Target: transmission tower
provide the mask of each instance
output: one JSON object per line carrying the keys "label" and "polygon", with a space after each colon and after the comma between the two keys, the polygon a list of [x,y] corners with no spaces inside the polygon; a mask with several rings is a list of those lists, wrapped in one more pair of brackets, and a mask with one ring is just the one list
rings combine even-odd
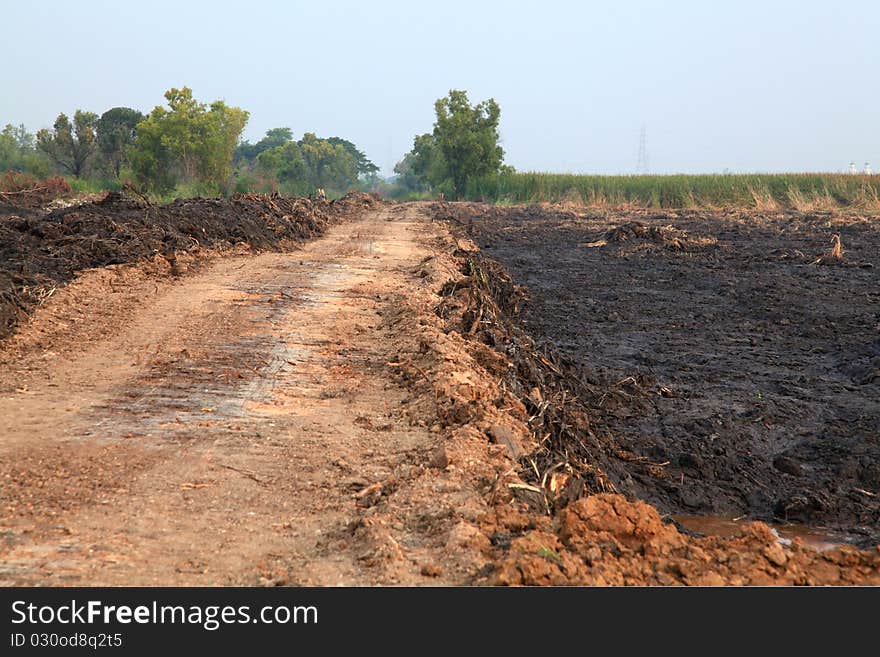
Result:
{"label": "transmission tower", "polygon": [[640,134],[638,156],[636,171],[639,174],[646,175],[650,172],[648,151],[647,150],[647,140],[646,129],[643,125]]}

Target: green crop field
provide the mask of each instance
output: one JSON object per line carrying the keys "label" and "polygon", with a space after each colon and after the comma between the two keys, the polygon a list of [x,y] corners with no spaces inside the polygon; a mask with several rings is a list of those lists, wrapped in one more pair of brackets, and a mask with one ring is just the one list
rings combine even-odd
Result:
{"label": "green crop field", "polygon": [[801,210],[829,209],[844,206],[880,209],[880,175],[818,173],[812,174],[736,174],[698,175],[647,175],[613,176],[531,173],[502,173],[496,177],[474,181],[468,186],[467,197],[472,200],[483,200],[502,203],[563,202],[591,205],[610,205],[633,204],[646,207],[671,208],[735,206],[768,209],[791,208]]}

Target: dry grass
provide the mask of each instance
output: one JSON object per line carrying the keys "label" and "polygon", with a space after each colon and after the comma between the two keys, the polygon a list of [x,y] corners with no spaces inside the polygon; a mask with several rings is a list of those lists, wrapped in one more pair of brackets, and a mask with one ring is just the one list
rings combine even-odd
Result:
{"label": "dry grass", "polygon": [[795,188],[790,188],[787,193],[788,203],[789,207],[802,212],[821,211],[833,211],[841,207],[832,197],[827,190],[820,192],[805,193]]}
{"label": "dry grass", "polygon": [[831,239],[832,246],[829,253],[822,255],[811,264],[818,265],[832,265],[840,263],[843,259],[844,252],[841,239],[839,234],[835,234]]}
{"label": "dry grass", "polygon": [[754,201],[755,208],[762,211],[767,211],[771,212],[780,210],[780,205],[768,191],[759,191],[751,187],[749,191]]}
{"label": "dry grass", "polygon": [[832,238],[832,248],[829,254],[829,257],[834,260],[841,260],[843,256],[843,251],[841,239],[839,234],[835,234]]}

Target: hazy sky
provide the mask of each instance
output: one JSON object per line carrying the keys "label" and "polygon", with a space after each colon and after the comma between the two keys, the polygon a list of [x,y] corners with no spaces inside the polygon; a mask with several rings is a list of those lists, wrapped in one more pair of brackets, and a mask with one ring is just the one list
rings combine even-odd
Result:
{"label": "hazy sky", "polygon": [[520,169],[588,173],[632,173],[636,168],[640,128],[646,127],[651,172],[844,170],[850,161],[880,169],[880,1],[866,0],[842,2],[747,0],[726,3],[699,1],[483,2],[451,0],[270,2],[257,0],[103,2],[95,0],[25,2],[0,0],[0,123],[24,123],[32,130],[51,125],[58,112],[84,108],[100,113],[119,104],[149,112],[169,87],[188,85],[202,102],[220,98],[252,112],[245,136],[256,141],[269,128],[289,125],[297,136],[306,131],[352,139],[385,171],[410,148],[414,134],[431,130],[434,100],[453,88],[467,89],[473,102],[492,96],[502,105],[501,129],[507,162]]}

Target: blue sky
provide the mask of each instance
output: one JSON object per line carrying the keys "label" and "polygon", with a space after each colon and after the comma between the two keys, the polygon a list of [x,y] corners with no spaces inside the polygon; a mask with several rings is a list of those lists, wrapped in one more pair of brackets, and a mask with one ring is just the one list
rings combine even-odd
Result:
{"label": "blue sky", "polygon": [[289,125],[297,136],[307,131],[350,138],[386,171],[411,145],[414,134],[431,130],[434,100],[453,88],[466,89],[474,102],[492,96],[502,107],[501,131],[508,162],[519,169],[587,173],[632,173],[636,167],[640,129],[645,126],[652,172],[779,171],[844,170],[851,160],[880,170],[880,3],[860,0],[843,3],[745,0],[725,3],[680,1],[544,2],[347,2],[226,2],[104,2],[93,0],[29,3],[0,0],[0,58],[0,123],[23,123],[33,130],[50,125],[59,112],[85,108],[99,113],[118,104],[146,111],[163,102],[162,93],[171,86],[191,86],[199,100],[223,99],[252,112],[245,136],[254,141],[268,128]]}

